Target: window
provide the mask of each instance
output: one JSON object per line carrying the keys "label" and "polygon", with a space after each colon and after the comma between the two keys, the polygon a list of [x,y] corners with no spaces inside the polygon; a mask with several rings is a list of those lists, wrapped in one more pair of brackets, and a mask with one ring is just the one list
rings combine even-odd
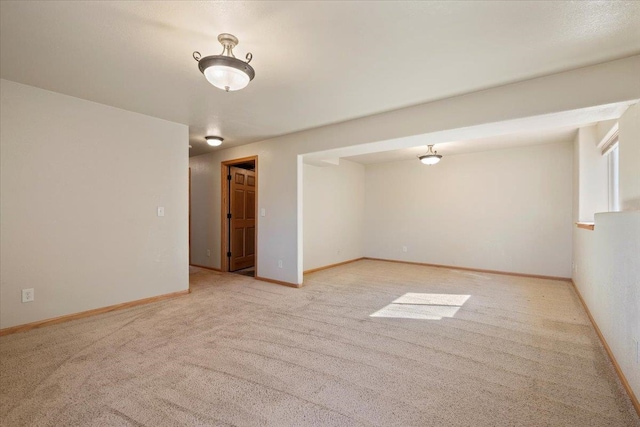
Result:
{"label": "window", "polygon": [[617,142],[613,149],[607,154],[608,160],[608,172],[609,176],[608,180],[609,186],[609,211],[614,212],[619,211],[619,148]]}
{"label": "window", "polygon": [[619,207],[619,149],[617,131],[612,138],[602,147],[602,153],[607,157],[608,167],[608,208],[609,212],[615,212],[620,210]]}

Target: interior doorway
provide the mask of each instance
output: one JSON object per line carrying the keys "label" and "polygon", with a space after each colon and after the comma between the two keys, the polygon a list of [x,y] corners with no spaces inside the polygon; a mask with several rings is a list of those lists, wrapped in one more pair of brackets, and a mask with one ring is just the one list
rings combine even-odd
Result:
{"label": "interior doorway", "polygon": [[221,266],[222,271],[233,272],[252,277],[256,277],[257,265],[257,211],[258,189],[258,161],[257,156],[222,162],[221,172],[222,192],[222,210],[221,215],[222,231]]}

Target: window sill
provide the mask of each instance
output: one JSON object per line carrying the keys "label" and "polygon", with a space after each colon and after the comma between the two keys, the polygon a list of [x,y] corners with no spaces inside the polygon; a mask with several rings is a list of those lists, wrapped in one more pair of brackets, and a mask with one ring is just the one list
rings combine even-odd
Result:
{"label": "window sill", "polygon": [[576,226],[579,228],[590,230],[594,230],[595,226],[595,224],[590,222],[576,222]]}

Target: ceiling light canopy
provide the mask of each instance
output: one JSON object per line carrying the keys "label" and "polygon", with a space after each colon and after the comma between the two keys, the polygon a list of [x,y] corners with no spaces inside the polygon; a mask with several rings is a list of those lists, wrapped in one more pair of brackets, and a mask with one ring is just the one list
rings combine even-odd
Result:
{"label": "ceiling light canopy", "polygon": [[223,140],[223,138],[218,136],[205,136],[205,139],[208,145],[213,146],[219,146],[222,144]]}
{"label": "ceiling light canopy", "polygon": [[193,54],[194,59],[198,62],[200,71],[204,74],[205,78],[214,86],[228,92],[240,90],[247,86],[251,80],[255,77],[255,70],[248,64],[252,59],[252,53],[247,53],[246,58],[246,62],[236,58],[235,57],[232,50],[239,42],[235,36],[225,33],[218,35],[218,40],[223,46],[222,54],[209,56],[202,58],[200,52],[195,51]]}
{"label": "ceiling light canopy", "polygon": [[428,149],[427,153],[421,156],[418,156],[419,160],[424,164],[429,165],[434,165],[441,161],[442,155],[437,155],[437,151],[433,151],[433,145],[428,145]]}

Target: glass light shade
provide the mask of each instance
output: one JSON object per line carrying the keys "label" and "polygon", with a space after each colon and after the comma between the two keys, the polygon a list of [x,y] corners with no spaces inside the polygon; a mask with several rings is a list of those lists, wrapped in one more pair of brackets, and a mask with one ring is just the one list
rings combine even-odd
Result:
{"label": "glass light shade", "polygon": [[213,146],[220,146],[222,143],[223,139],[219,137],[216,137],[209,136],[205,137],[206,140],[208,145]]}
{"label": "glass light shade", "polygon": [[246,73],[239,69],[233,67],[221,65],[214,65],[205,69],[204,72],[205,77],[210,83],[216,87],[226,91],[236,91],[245,88],[249,83],[251,79]]}
{"label": "glass light shade", "polygon": [[426,155],[420,157],[420,160],[423,164],[428,165],[434,165],[438,163],[441,159],[442,155]]}

